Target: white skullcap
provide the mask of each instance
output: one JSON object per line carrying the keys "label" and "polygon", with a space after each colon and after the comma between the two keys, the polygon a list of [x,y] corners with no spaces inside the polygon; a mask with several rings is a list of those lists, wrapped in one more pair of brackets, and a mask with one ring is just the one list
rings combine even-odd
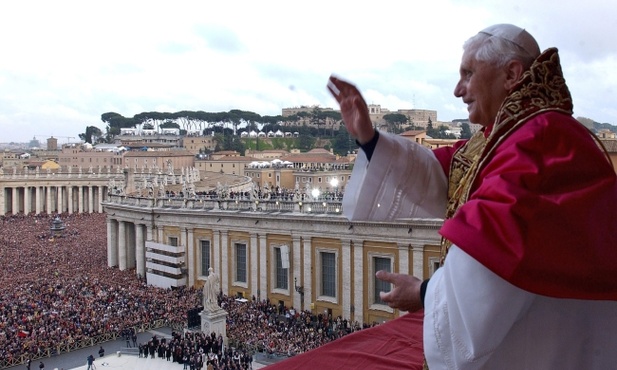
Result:
{"label": "white skullcap", "polygon": [[536,57],[540,55],[540,49],[536,41],[531,34],[524,29],[511,24],[498,24],[496,25],[490,26],[479,32],[480,33],[501,38],[512,42],[528,52],[531,56]]}

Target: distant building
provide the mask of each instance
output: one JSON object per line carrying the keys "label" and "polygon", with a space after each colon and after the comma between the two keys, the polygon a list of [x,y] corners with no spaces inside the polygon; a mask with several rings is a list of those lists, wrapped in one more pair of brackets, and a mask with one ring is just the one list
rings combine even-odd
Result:
{"label": "distant building", "polygon": [[259,151],[248,149],[245,152],[245,156],[263,160],[274,159],[279,159],[290,153],[289,151],[278,149],[267,150]]}
{"label": "distant building", "polygon": [[53,137],[51,137],[47,139],[47,150],[58,150],[58,140],[52,136]]}
{"label": "distant building", "polygon": [[87,169],[91,167],[96,168],[103,168],[113,170],[123,166],[122,152],[102,147],[96,149],[90,146],[75,144],[63,145],[61,152],[58,155],[58,164],[64,168],[80,169],[79,168]]}
{"label": "distant building", "polygon": [[224,151],[210,154],[210,155],[204,158],[196,158],[194,167],[201,171],[216,172],[235,175],[245,176],[245,169],[248,163],[256,160],[252,157],[242,156],[237,152],[233,151]]}
{"label": "distant building", "polygon": [[282,115],[283,117],[287,117],[295,115],[301,112],[310,113],[311,113],[316,109],[323,111],[334,111],[334,109],[330,108],[324,108],[320,107],[317,105],[313,106],[304,106],[287,108],[283,108],[282,111]]}
{"label": "distant building", "polygon": [[272,189],[278,187],[289,189],[294,188],[294,171],[292,168],[278,167],[265,167],[261,168],[257,167],[249,167],[245,169],[245,176],[249,177],[256,184],[261,188],[268,187]]}
{"label": "distant building", "polygon": [[146,168],[159,167],[164,173],[170,165],[175,169],[192,168],[195,164],[195,156],[191,153],[185,150],[170,150],[168,151],[128,151],[123,154],[123,166],[131,168]]}
{"label": "distant building", "polygon": [[602,143],[608,154],[608,155],[612,162],[613,168],[614,166],[616,173],[617,171],[617,138],[612,138],[610,139],[599,139]]}
{"label": "distant building", "polygon": [[399,135],[401,136],[419,144],[423,145],[424,141],[427,137],[426,132],[425,130],[410,130],[402,133]]}
{"label": "distant building", "polygon": [[214,151],[216,147],[217,142],[213,136],[201,136],[192,135],[183,137],[181,144],[183,148],[190,152],[194,154],[198,154],[205,151]]}

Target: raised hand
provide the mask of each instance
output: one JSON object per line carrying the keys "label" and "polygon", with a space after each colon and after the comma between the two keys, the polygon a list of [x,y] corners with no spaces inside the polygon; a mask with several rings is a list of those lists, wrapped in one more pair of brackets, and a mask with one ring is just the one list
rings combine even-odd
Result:
{"label": "raised hand", "polygon": [[370,117],[367,105],[361,94],[355,85],[340,79],[334,76],[330,76],[327,86],[330,92],[339,104],[342,117],[348,131],[360,144],[364,144],[370,141],[374,137],[375,133]]}

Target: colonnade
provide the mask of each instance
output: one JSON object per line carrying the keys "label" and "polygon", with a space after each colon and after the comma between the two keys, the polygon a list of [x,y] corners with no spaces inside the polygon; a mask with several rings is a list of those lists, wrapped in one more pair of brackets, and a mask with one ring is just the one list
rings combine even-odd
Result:
{"label": "colonnade", "polygon": [[106,200],[107,184],[91,184],[69,183],[62,181],[51,183],[39,184],[35,181],[31,181],[27,184],[23,183],[6,183],[0,189],[0,209],[2,215],[23,213],[28,214],[33,212],[37,214],[44,213],[50,214],[55,213],[84,213],[103,212],[102,203]]}
{"label": "colonnade", "polygon": [[[336,220],[320,220],[303,214],[301,222],[284,217],[265,221],[217,212],[201,212],[190,215],[181,210],[162,213],[127,209],[117,204],[105,203],[107,213],[108,255],[108,267],[117,267],[121,270],[134,269],[136,274],[149,279],[155,268],[152,259],[164,261],[171,255],[181,255],[183,260],[182,285],[200,288],[208,274],[203,265],[201,243],[206,241],[211,266],[220,277],[221,290],[228,295],[250,297],[269,298],[271,302],[283,302],[287,306],[321,312],[325,311],[361,322],[387,320],[397,316],[396,311],[374,301],[374,258],[390,258],[393,271],[412,274],[420,278],[428,278],[431,258],[438,259],[439,251],[438,221],[417,221],[425,224],[410,230],[408,223],[387,225],[382,224],[364,225],[360,234],[342,216]],[[324,276],[321,253],[333,253],[336,257],[336,296],[324,296],[321,281]],[[289,251],[289,263],[285,287],[277,286],[277,263],[274,250],[284,244]],[[235,248],[238,243],[246,250],[246,280],[237,281],[238,261]],[[170,254],[155,255],[146,248],[149,241],[168,245]]]}

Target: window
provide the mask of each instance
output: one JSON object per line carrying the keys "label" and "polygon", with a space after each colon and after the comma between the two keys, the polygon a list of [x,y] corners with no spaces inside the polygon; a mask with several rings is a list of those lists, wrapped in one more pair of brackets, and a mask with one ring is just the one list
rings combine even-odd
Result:
{"label": "window", "polygon": [[169,237],[169,245],[176,247],[178,246],[178,238],[176,237]]}
{"label": "window", "polygon": [[321,260],[321,275],[322,279],[321,284],[321,295],[331,297],[336,297],[336,254],[331,252],[320,252]]}
{"label": "window", "polygon": [[201,275],[203,276],[207,276],[209,272],[209,268],[211,267],[211,260],[210,245],[210,241],[208,240],[201,240],[200,242],[201,256]]}
{"label": "window", "polygon": [[275,247],[274,249],[276,265],[275,278],[275,288],[279,289],[288,290],[288,273],[289,263],[288,246],[282,246],[280,247]]}
{"label": "window", "polygon": [[235,243],[235,256],[236,268],[235,281],[240,282],[247,283],[247,254],[246,245],[241,243]]}
{"label": "window", "polygon": [[[377,279],[373,272],[374,286],[373,296],[375,304],[386,304],[380,297],[380,292],[389,292],[391,289],[391,284],[387,282]],[[383,257],[373,257],[373,271],[376,272],[382,270],[389,272],[391,272],[391,259]]]}
{"label": "window", "polygon": [[435,271],[439,268],[441,264],[440,262],[440,258],[436,257],[429,257],[429,273],[431,277]]}

